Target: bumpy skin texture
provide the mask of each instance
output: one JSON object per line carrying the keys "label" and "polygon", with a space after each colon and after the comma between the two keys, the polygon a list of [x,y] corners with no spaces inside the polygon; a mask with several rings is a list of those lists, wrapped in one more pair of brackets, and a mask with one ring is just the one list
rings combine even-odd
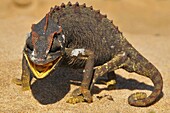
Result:
{"label": "bumpy skin texture", "polygon": [[113,25],[111,20],[107,19],[107,16],[100,14],[100,11],[93,10],[92,6],[87,8],[85,4],[79,6],[79,3],[73,4],[73,5],[69,2],[67,5],[63,4],[60,6],[56,6],[50,10],[50,11],[39,23],[32,26],[32,31],[26,42],[26,46],[24,47],[23,66],[23,71],[21,80],[17,80],[17,84],[22,85],[23,89],[29,89],[31,79],[30,74],[32,71],[36,78],[43,78],[51,72],[54,68],[52,67],[63,66],[69,66],[75,68],[84,68],[83,72],[83,80],[81,86],[73,92],[72,97],[66,102],[73,103],[81,102],[83,101],[92,102],[92,97],[90,91],[93,85],[98,77],[108,73],[114,72],[114,70],[122,68],[129,72],[134,72],[143,76],[150,78],[155,86],[153,91],[150,96],[147,97],[145,93],[138,93],[132,94],[129,98],[129,104],[135,106],[148,106],[154,103],[155,101],[161,93],[163,85],[163,83],[161,75],[154,65],[153,65],[138,52],[123,36],[116,26]]}

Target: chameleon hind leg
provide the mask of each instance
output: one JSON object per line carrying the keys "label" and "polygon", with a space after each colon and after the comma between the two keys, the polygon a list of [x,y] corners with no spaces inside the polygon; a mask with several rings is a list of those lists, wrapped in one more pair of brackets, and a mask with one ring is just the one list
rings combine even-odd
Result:
{"label": "chameleon hind leg", "polygon": [[23,55],[22,64],[22,74],[21,79],[14,79],[13,82],[18,85],[22,86],[22,90],[25,91],[30,89],[30,85],[32,78],[29,67],[28,66],[27,62],[24,56]]}
{"label": "chameleon hind leg", "polygon": [[94,72],[93,68],[94,64],[94,54],[93,52],[89,50],[85,50],[79,57],[85,57],[87,58],[84,70],[83,71],[83,79],[80,87],[76,89],[73,91],[71,97],[65,102],[73,104],[81,102],[85,102],[83,101],[90,103],[93,101],[92,98],[92,96],[90,90],[90,86],[92,79],[93,74]]}
{"label": "chameleon hind leg", "polygon": [[108,81],[104,83],[108,86],[109,89],[113,87],[116,83],[115,79],[116,75],[115,76],[114,70],[121,68],[124,64],[124,63],[127,58],[127,54],[125,52],[121,52],[113,58],[111,60],[100,66],[95,67],[94,70],[95,70],[93,79],[92,83],[90,87],[92,87],[89,89],[92,89],[93,86],[99,76],[103,76],[104,74],[108,73]]}

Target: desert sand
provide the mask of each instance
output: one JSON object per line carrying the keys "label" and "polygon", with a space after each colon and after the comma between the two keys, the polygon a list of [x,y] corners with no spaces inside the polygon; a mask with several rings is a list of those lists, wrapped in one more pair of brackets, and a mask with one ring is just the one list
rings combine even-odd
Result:
{"label": "desert sand", "polygon": [[[73,90],[79,86],[82,78],[81,74],[81,70],[75,70],[67,68],[60,68],[46,78],[39,80],[34,80],[30,91],[22,92],[21,87],[16,85],[11,82],[13,78],[21,78],[21,68],[22,50],[25,43],[26,35],[31,29],[31,25],[38,22],[54,5],[59,5],[63,2],[67,4],[68,0],[5,0],[1,0],[0,5],[0,90],[0,113],[37,113],[41,112],[58,113],[127,113],[170,113],[170,75],[169,77],[170,69],[170,8],[170,0],[85,0],[77,0],[81,4],[85,2],[88,6],[92,6],[96,9],[100,9],[102,14],[107,14],[109,19],[113,20],[113,22],[120,30],[130,43],[144,56],[156,66],[161,73],[164,81],[163,96],[158,102],[148,107],[134,107],[129,105],[127,99],[129,95],[135,92],[140,91],[150,94],[153,89],[153,83],[147,78],[133,73],[129,73],[121,69],[116,71],[117,77],[117,82],[116,89],[112,90],[107,90],[106,86],[101,84],[96,84],[93,91],[94,95],[93,96],[94,102],[90,104],[86,103],[80,103],[72,105],[65,102]],[[114,99],[110,100],[106,97],[99,99],[96,97],[108,95]],[[71,0],[74,4],[76,0]]]}

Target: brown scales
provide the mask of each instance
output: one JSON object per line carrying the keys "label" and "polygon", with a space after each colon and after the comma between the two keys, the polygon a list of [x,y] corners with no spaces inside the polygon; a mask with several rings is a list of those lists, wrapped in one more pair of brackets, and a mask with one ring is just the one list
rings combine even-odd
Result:
{"label": "brown scales", "polygon": [[[90,79],[93,78],[93,83],[94,83],[96,79],[106,73],[109,73],[115,70],[120,68],[124,69],[129,72],[134,72],[141,75],[145,76],[151,79],[155,86],[153,91],[150,96],[147,97],[145,93],[138,93],[132,94],[129,98],[129,104],[136,106],[147,106],[153,104],[158,96],[160,95],[162,90],[163,84],[161,75],[154,65],[152,64],[139,53],[127,40],[123,37],[122,32],[119,31],[117,26],[114,25],[112,20],[108,20],[106,15],[102,15],[99,10],[93,10],[93,6],[87,7],[85,3],[81,5],[77,2],[73,4],[69,1],[67,5],[63,3],[59,6],[54,6],[56,7],[50,9],[49,13],[46,14],[45,19],[45,23],[41,26],[45,34],[49,30],[53,30],[55,29],[49,25],[49,19],[55,20],[54,25],[58,24],[61,26],[58,31],[54,31],[46,36],[48,40],[48,50],[50,50],[53,40],[54,34],[58,34],[62,33],[62,28],[64,32],[66,29],[68,33],[73,34],[71,38],[73,41],[70,45],[66,45],[66,56],[70,58],[68,62],[69,65],[75,64],[82,65],[78,61],[73,59],[68,51],[69,49],[73,51],[75,46],[77,50],[80,47],[86,48],[84,53],[87,55],[80,57],[86,59],[85,71],[83,74],[83,78],[82,85],[79,90],[76,90],[76,93],[81,94],[87,99],[91,99],[85,101],[91,102],[92,100],[90,96],[90,92],[88,88],[92,80]],[[81,12],[82,10],[91,15],[90,17],[81,19],[81,24],[77,24],[77,22],[69,23],[65,17],[65,10],[69,12],[74,14],[75,17],[71,17],[73,21],[76,17],[82,17],[83,13]],[[32,44],[34,45],[34,49],[36,49],[35,45],[37,40],[40,36],[35,32],[33,30],[35,25],[32,25]],[[85,22],[89,23],[94,24],[91,29],[90,26],[86,26]],[[23,68],[27,68],[26,64],[23,57],[24,64],[23,62]],[[65,32],[66,40],[69,38]],[[94,60],[99,61],[99,64],[95,63]],[[91,34],[86,36],[86,31]],[[94,68],[94,73],[93,77],[91,75]],[[75,34],[71,33],[73,28]],[[96,28],[101,27],[95,31],[94,27]],[[60,22],[61,17],[63,19],[61,23]],[[90,21],[91,19],[96,22]],[[98,26],[99,23],[102,26]],[[67,26],[64,29],[64,25]],[[84,23],[82,22],[86,19]],[[78,55],[75,59],[77,59]],[[81,18],[76,18],[79,19]],[[88,96],[87,94],[88,91]]]}
{"label": "brown scales", "polygon": [[[65,8],[66,6],[66,4],[62,3],[61,6],[56,6],[58,5],[54,6],[54,8],[51,7],[50,12],[48,13],[50,16],[54,13],[53,12],[57,11],[58,12]],[[85,3],[81,5],[80,6],[78,2],[77,1],[74,5],[69,1],[67,5],[67,6],[71,6],[69,7],[74,6],[76,6],[74,7],[76,10],[76,7],[78,8],[82,8],[80,7],[85,8],[90,8],[92,10],[93,10],[93,6],[87,7],[86,6],[86,4]],[[107,15],[105,15],[107,14],[103,15],[99,12],[101,11],[99,10],[94,11],[96,12],[96,17],[100,22],[103,18],[107,18]],[[114,27],[116,30],[114,30],[118,32],[116,33],[121,33],[121,34],[123,33],[119,31],[118,26],[116,26],[113,24],[113,20],[110,20],[110,22]]]}
{"label": "brown scales", "polygon": [[[66,6],[63,2],[61,5],[62,6],[57,6],[57,5],[53,8],[50,9],[49,15],[51,15],[53,12],[62,10],[62,9],[66,7]],[[71,2],[68,2],[67,6],[73,6],[74,6],[74,7],[76,11],[76,8],[82,8],[80,7],[87,8],[85,3],[81,5],[80,6],[78,2],[77,2],[73,5],[72,4]],[[107,15],[103,15],[99,12],[101,11],[99,10],[94,11],[96,12],[96,18],[99,18],[97,19],[102,20],[102,18],[107,18]],[[93,10],[93,7],[92,6],[88,7],[92,10]],[[113,23],[112,19],[111,22],[112,23]],[[77,10],[78,10],[79,9],[77,9]]]}
{"label": "brown scales", "polygon": [[[94,68],[98,71],[96,71],[96,76],[102,75],[107,72],[110,68],[113,68],[108,66],[109,65],[110,65],[114,67],[115,65],[112,63],[115,61],[111,61],[116,59],[113,59],[111,60],[107,63],[101,66]],[[154,97],[155,99],[155,94],[161,93],[160,92],[160,87],[158,87],[159,89],[157,90],[156,88],[154,91],[155,93],[149,97],[150,99],[149,101],[149,99],[143,99],[143,100],[136,102],[138,101],[131,102],[131,105],[141,106],[145,106],[145,104],[149,103],[150,100],[152,100]],[[92,10],[93,10],[93,7],[92,6],[88,7],[86,7],[86,4],[80,5],[79,4],[77,1],[74,5],[72,4],[70,3],[72,2],[68,2],[67,6],[73,7],[75,11],[75,13],[78,13],[79,9],[82,8],[88,8]],[[54,12],[56,11],[59,12],[63,10],[66,6],[63,2],[61,6],[55,6],[53,9],[52,7],[49,13],[50,13],[50,15]],[[100,10],[96,10],[95,13],[95,18],[99,21],[100,21],[104,18],[107,18],[107,15],[102,15],[100,12]],[[117,26],[113,25],[116,32],[121,34],[122,36],[122,32],[119,31]],[[151,76],[151,77],[153,81],[159,74],[159,73],[156,72],[156,75]],[[159,81],[162,81],[160,80],[161,78],[159,80],[154,83],[158,84],[160,83],[161,84],[163,83]],[[110,20],[110,23],[113,24],[113,22],[114,21]],[[152,78],[154,76],[156,77]],[[131,101],[130,99],[129,103]],[[152,65],[151,68],[152,70]]]}

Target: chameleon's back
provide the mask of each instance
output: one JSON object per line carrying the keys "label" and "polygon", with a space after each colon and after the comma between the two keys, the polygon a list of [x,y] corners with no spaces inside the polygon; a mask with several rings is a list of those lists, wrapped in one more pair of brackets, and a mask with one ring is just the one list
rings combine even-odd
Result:
{"label": "chameleon's back", "polygon": [[83,5],[76,4],[72,5],[71,4],[65,5],[64,4],[60,7],[56,6],[55,8],[51,9],[50,13],[55,22],[58,22],[60,26],[61,25],[66,38],[66,47],[71,48],[83,48],[92,50],[95,54],[95,65],[100,65],[108,61],[122,49],[123,48],[118,46],[124,41],[121,40],[125,40],[122,36],[122,35],[117,28],[112,24],[112,21],[108,20],[106,15],[104,15],[100,14],[100,11],[96,11],[91,8],[93,7],[86,7],[85,4]]}

